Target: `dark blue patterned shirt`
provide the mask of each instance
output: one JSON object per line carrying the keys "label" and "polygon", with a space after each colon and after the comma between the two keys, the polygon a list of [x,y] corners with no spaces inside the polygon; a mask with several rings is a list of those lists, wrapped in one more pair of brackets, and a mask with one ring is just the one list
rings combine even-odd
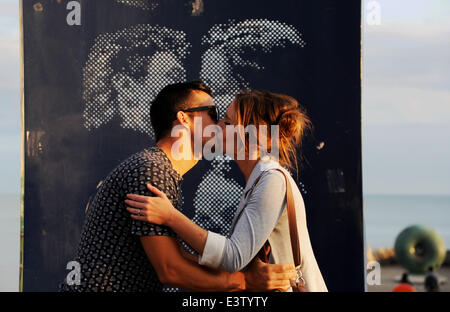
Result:
{"label": "dark blue patterned shirt", "polygon": [[153,196],[145,184],[150,183],[165,193],[175,207],[179,209],[181,204],[180,189],[181,176],[174,169],[170,161],[164,152],[157,147],[153,147],[135,154],[123,162],[110,173],[99,188],[88,209],[79,244],[76,259],[80,264],[81,285],[68,285],[65,280],[61,287],[61,291],[91,291],[95,292],[108,291],[133,292],[143,292],[162,291],[163,286],[159,280],[140,242],[140,236],[149,236],[160,235],[177,237],[171,228],[131,219],[125,203],[126,194],[130,193]]}

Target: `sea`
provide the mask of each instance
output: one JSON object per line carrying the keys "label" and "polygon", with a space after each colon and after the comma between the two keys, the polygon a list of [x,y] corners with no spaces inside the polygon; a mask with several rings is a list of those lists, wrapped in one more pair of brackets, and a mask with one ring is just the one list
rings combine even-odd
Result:
{"label": "sea", "polygon": [[366,236],[366,241],[372,249],[385,248],[392,248],[399,233],[408,226],[417,224],[430,227],[436,231],[442,238],[448,251],[450,248],[450,195],[374,195],[364,195],[363,201],[364,217]]}
{"label": "sea", "polygon": [[[411,225],[418,224],[431,227],[440,234],[447,248],[450,249],[450,195],[365,195],[363,200],[366,239],[366,243],[373,249],[393,247],[397,235],[405,228]],[[19,287],[20,235],[20,203],[18,195],[0,195],[0,291],[17,291]]]}

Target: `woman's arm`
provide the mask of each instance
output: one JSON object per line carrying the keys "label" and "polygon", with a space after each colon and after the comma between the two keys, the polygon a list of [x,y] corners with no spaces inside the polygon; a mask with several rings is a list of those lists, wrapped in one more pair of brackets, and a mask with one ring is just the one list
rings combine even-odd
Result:
{"label": "woman's arm", "polygon": [[[245,268],[256,255],[265,243],[275,227],[284,210],[286,202],[285,195],[286,191],[285,180],[282,174],[277,171],[271,171],[262,173],[263,175],[252,191],[243,210],[237,221],[230,238],[224,238],[221,244],[221,236],[209,236],[200,259],[199,263],[219,268],[229,272],[236,272]],[[220,256],[216,246],[223,244],[223,249]]]}
{"label": "woman's arm", "polygon": [[183,257],[184,258],[193,262],[198,263],[199,256],[198,258],[198,256],[187,251],[184,247],[179,241],[178,243],[180,252]]}
{"label": "woman's arm", "polygon": [[126,204],[132,207],[127,207],[127,210],[132,213],[131,217],[136,220],[145,221],[152,223],[164,225],[169,227],[174,231],[191,247],[200,254],[202,254],[209,233],[196,224],[175,208],[165,194],[152,185],[148,184],[147,186],[151,192],[155,194],[158,197],[151,197],[133,194],[127,194]]}
{"label": "woman's arm", "polygon": [[190,246],[196,251],[200,254],[202,254],[208,236],[208,232],[196,224],[178,210],[175,209],[174,214],[168,221],[166,225],[172,229]]}
{"label": "woman's arm", "polygon": [[188,244],[201,255],[198,263],[214,268],[219,268],[229,272],[236,272],[241,270],[252,260],[263,245],[275,227],[285,207],[285,180],[281,173],[272,171],[264,174],[254,189],[241,215],[237,221],[233,232],[230,238],[203,229],[193,222],[172,206],[164,193],[150,185],[147,187],[158,197],[149,197],[131,194],[127,195],[126,203],[133,208],[128,207],[127,210],[132,213],[131,218],[139,220],[169,226]]}

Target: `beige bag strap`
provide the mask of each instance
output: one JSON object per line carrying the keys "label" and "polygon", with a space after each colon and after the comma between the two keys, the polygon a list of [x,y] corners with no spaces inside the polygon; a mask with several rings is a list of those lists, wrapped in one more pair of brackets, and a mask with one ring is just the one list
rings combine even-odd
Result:
{"label": "beige bag strap", "polygon": [[289,228],[290,234],[291,244],[295,266],[301,266],[302,262],[301,261],[300,245],[298,232],[296,215],[294,198],[290,181],[283,170],[279,169],[274,169],[282,173],[285,179],[286,183],[286,201],[288,217]]}
{"label": "beige bag strap", "polygon": [[[288,217],[288,221],[290,234],[291,246],[293,254],[294,262],[296,267],[301,266],[301,261],[300,244],[299,240],[297,224],[296,219],[295,205],[294,198],[291,185],[288,178],[283,170],[277,168],[276,170],[282,173],[285,179],[286,183],[286,202]],[[258,183],[262,175],[260,175],[255,181],[251,190],[247,194],[251,193],[256,184]],[[243,208],[239,214],[239,215],[243,212]],[[265,257],[267,258],[268,256],[266,253]],[[234,230],[234,226],[232,230]]]}

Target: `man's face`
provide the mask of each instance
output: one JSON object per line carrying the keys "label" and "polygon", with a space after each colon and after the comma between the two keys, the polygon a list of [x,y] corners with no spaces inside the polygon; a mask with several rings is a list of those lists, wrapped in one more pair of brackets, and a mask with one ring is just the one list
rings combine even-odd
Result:
{"label": "man's face", "polygon": [[[204,147],[205,143],[209,141],[215,135],[209,136],[204,136],[205,131],[204,131],[206,127],[216,125],[216,123],[211,116],[210,110],[202,110],[204,111],[192,112],[187,113],[192,118],[191,128],[192,140],[194,140],[194,135],[196,130],[198,135],[202,135],[201,136],[202,149]],[[202,91],[197,90],[193,90],[191,95],[188,99],[189,104],[190,102],[190,107],[215,106],[214,102],[211,96],[206,93]],[[194,129],[194,118],[201,118],[201,129]]]}

